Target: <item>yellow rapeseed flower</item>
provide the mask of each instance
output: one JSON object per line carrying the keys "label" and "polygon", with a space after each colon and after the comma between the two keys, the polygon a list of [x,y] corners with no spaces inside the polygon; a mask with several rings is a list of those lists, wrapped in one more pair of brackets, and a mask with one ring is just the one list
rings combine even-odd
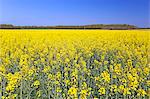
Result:
{"label": "yellow rapeseed flower", "polygon": [[37,80],[32,84],[35,86],[39,86],[40,84],[41,83]]}
{"label": "yellow rapeseed flower", "polygon": [[106,89],[103,87],[102,87],[97,91],[101,94],[99,95],[105,95],[106,93]]}
{"label": "yellow rapeseed flower", "polygon": [[73,87],[72,87],[68,90],[68,94],[74,97],[77,97],[77,88]]}

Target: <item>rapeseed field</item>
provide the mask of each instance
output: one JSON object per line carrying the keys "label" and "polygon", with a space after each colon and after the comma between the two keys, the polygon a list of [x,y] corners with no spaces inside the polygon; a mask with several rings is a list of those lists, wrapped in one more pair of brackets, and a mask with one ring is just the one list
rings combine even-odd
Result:
{"label": "rapeseed field", "polygon": [[1,99],[109,99],[118,99],[120,98],[125,99],[129,98],[130,99],[146,99],[150,98],[150,35],[149,30],[0,30],[0,95]]}

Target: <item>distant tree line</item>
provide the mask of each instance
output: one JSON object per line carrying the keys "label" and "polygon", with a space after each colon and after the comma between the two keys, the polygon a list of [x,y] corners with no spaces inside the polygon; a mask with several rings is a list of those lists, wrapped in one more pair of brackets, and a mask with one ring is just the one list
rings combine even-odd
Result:
{"label": "distant tree line", "polygon": [[109,25],[104,24],[100,24],[88,25],[74,26],[60,26],[62,25],[58,26],[15,26],[11,24],[0,24],[0,29],[101,29],[116,30],[120,30],[131,29],[135,29],[139,28],[133,25],[123,24],[107,24]]}

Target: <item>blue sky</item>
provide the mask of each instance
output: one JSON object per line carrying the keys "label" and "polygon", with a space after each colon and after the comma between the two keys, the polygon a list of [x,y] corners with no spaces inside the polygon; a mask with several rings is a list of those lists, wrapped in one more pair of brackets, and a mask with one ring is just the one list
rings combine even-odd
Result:
{"label": "blue sky", "polygon": [[149,10],[150,0],[0,0],[0,24],[3,23],[18,25],[74,25],[95,24],[127,24],[136,25],[140,27],[150,27],[150,12]]}

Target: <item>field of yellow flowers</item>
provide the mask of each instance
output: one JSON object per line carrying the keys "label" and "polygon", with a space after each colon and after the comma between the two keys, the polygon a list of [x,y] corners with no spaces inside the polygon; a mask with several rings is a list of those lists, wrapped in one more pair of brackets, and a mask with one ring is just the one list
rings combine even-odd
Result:
{"label": "field of yellow flowers", "polygon": [[0,30],[0,99],[109,99],[120,99],[118,98],[128,99],[126,98],[133,99],[137,98],[140,99],[146,99],[150,98],[150,35],[149,30]]}

